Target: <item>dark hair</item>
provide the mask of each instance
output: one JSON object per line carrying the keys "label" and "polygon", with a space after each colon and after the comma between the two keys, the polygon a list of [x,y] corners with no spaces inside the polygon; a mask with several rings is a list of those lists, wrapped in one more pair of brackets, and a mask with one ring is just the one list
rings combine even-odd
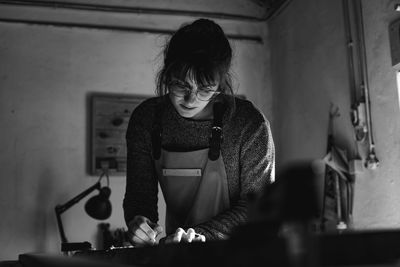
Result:
{"label": "dark hair", "polygon": [[228,40],[220,26],[211,20],[207,19],[198,19],[190,24],[184,25],[175,32],[167,44],[164,50],[164,63],[157,75],[156,80],[156,93],[161,96],[167,94],[168,90],[168,86],[172,77],[185,81],[189,74],[198,85],[207,85],[216,81],[220,83],[219,87],[220,97],[230,98],[234,104],[233,97],[232,81],[230,71],[232,56],[232,50]]}

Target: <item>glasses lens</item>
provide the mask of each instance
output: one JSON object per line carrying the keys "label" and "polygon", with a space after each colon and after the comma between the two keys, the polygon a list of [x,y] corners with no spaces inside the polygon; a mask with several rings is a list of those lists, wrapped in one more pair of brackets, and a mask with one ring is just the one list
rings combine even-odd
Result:
{"label": "glasses lens", "polygon": [[200,90],[198,91],[197,92],[197,98],[202,101],[207,101],[211,99],[215,94],[216,92],[212,90]]}
{"label": "glasses lens", "polygon": [[177,84],[173,83],[169,85],[169,91],[173,94],[178,97],[183,97],[185,96],[187,91],[191,91],[182,85]]}
{"label": "glasses lens", "polygon": [[[181,84],[177,83],[171,83],[169,86],[169,91],[174,95],[177,97],[184,97],[192,92],[192,90]],[[208,101],[214,96],[218,94],[219,94],[219,92],[212,90],[199,90],[197,91],[196,92],[196,96],[198,100],[203,101]]]}

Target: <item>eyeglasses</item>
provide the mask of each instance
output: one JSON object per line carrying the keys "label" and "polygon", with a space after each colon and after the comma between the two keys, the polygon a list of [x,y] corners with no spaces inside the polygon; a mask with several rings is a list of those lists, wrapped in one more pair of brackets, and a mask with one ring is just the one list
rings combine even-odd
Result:
{"label": "eyeglasses", "polygon": [[[175,81],[174,81],[170,83],[168,87],[170,93],[171,92],[174,96],[179,97],[184,97],[187,95],[191,94],[193,90],[187,86],[179,82]],[[220,92],[215,90],[209,89],[207,87],[196,90],[195,95],[198,100],[203,101],[207,101],[211,100],[214,96],[216,96],[221,93]]]}

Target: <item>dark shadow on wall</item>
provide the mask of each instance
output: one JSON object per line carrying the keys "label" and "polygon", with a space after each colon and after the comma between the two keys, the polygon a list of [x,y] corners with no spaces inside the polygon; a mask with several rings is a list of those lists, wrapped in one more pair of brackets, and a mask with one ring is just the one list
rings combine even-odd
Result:
{"label": "dark shadow on wall", "polygon": [[54,174],[49,168],[45,168],[42,173],[38,181],[37,189],[36,195],[35,213],[33,211],[34,218],[32,218],[32,225],[33,231],[31,231],[35,234],[34,243],[34,250],[37,252],[41,252],[46,251],[46,242],[48,238],[49,229],[56,229],[53,224],[49,225],[50,218],[54,217],[53,207],[48,206],[52,204],[51,195],[54,190]]}

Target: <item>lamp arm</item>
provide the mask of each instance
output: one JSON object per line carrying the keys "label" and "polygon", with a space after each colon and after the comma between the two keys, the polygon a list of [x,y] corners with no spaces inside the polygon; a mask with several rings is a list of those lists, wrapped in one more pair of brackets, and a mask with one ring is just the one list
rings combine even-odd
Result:
{"label": "lamp arm", "polygon": [[58,212],[58,208],[61,206],[57,205],[55,209],[57,221],[59,231],[62,243],[67,243],[68,241],[65,235],[65,234],[62,221],[61,218],[61,212]]}
{"label": "lamp arm", "polygon": [[100,189],[101,187],[101,186],[100,182],[98,182],[92,186],[81,193],[69,201],[62,205],[57,205],[56,208],[56,213],[58,213],[60,214],[64,212],[77,203],[89,194],[96,189]]}
{"label": "lamp arm", "polygon": [[65,234],[61,218],[61,214],[77,203],[93,191],[97,189],[100,190],[101,186],[100,181],[95,184],[78,195],[69,201],[62,205],[57,205],[55,208],[56,217],[61,239],[63,243],[64,243],[68,242],[66,237]]}

